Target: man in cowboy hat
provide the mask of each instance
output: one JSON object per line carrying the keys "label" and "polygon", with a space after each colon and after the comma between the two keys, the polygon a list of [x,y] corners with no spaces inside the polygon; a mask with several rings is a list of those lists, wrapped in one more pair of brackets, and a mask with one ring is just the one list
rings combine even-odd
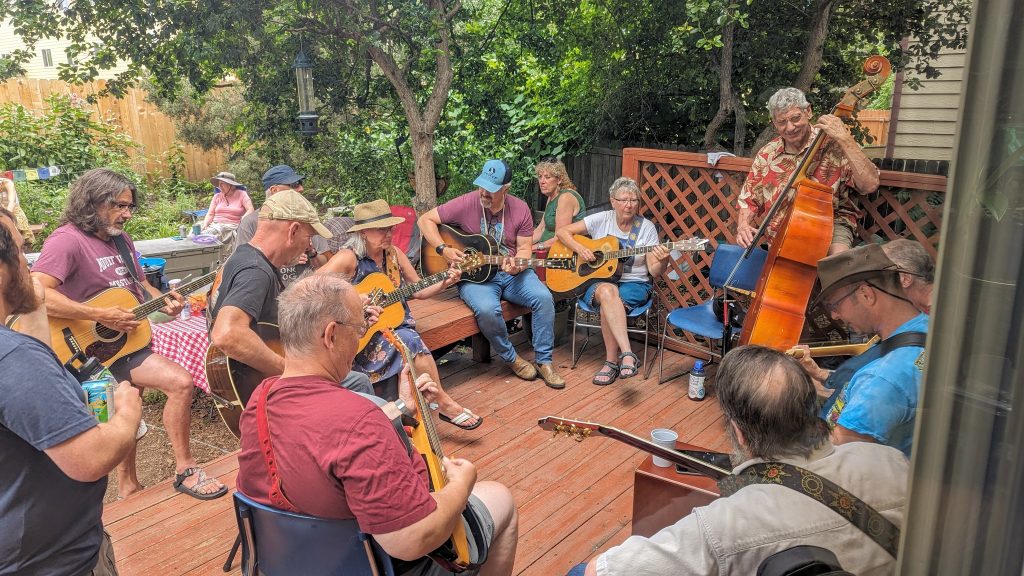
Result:
{"label": "man in cowboy hat", "polygon": [[801,359],[802,366],[819,387],[819,393],[828,396],[820,415],[833,426],[832,441],[836,444],[861,441],[885,444],[901,450],[909,457],[924,359],[924,347],[929,320],[906,298],[900,281],[899,270],[878,245],[868,244],[824,258],[818,262],[818,275],[822,289],[817,301],[822,301],[833,317],[843,321],[852,332],[868,335],[877,334],[883,341],[860,355],[850,359],[833,372],[821,369],[806,352]]}
{"label": "man in cowboy hat", "polygon": [[[516,375],[525,380],[533,380],[539,375],[550,388],[561,389],[565,387],[565,381],[554,369],[552,362],[554,338],[554,308],[552,294],[531,269],[525,269],[514,262],[512,258],[529,258],[532,254],[533,219],[531,210],[525,202],[508,194],[512,173],[505,161],[493,159],[486,162],[481,173],[474,182],[478,189],[460,196],[422,215],[418,222],[423,237],[440,255],[450,262],[461,262],[466,255],[456,247],[444,245],[438,226],[442,224],[454,225],[471,234],[489,235],[498,243],[502,255],[507,256],[500,270],[491,281],[480,283],[461,283],[458,287],[460,296],[473,312],[481,332]],[[500,305],[501,299],[531,308],[532,314],[534,365],[518,355],[510,341]]]}
{"label": "man in cowboy hat", "polygon": [[[328,258],[321,254],[327,251],[329,245],[325,237],[318,235],[313,237],[312,248],[299,254],[294,260],[281,265],[279,270],[281,278],[285,285],[289,285],[312,267],[316,267],[326,262]],[[284,164],[271,167],[263,175],[261,180],[265,191],[266,199],[282,191],[292,190],[299,193],[304,193],[303,183],[305,176],[297,173],[294,169]],[[236,246],[249,242],[256,232],[259,216],[258,211],[248,214],[242,218],[237,231]]]}
{"label": "man in cowboy hat", "polygon": [[[213,320],[210,337],[211,343],[228,356],[267,376],[280,374],[284,368],[284,358],[269,347],[260,336],[258,330],[258,323],[277,324],[277,297],[285,287],[278,270],[285,264],[293,261],[310,247],[311,239],[317,235],[330,239],[332,233],[321,223],[313,205],[296,190],[285,190],[269,197],[259,211],[259,220],[256,233],[248,243],[240,244],[224,265],[221,281],[211,299],[211,313]],[[366,377],[355,372],[347,387],[368,393],[373,392]]]}

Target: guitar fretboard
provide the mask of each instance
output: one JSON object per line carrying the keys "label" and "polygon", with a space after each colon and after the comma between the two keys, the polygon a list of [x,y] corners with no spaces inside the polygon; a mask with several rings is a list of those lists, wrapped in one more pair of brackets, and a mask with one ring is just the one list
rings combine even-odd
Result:
{"label": "guitar fretboard", "polygon": [[[165,307],[164,297],[167,293],[150,300],[134,308],[133,312],[136,319],[140,320]],[[186,296],[212,282],[216,276],[217,271],[213,271],[178,287],[175,291],[181,295]]]}
{"label": "guitar fretboard", "polygon": [[407,284],[385,295],[378,300],[375,294],[371,294],[371,302],[382,307],[386,307],[396,303],[407,299],[417,292],[433,285],[444,281],[448,277],[448,272],[444,271],[426,277],[414,283]]}
{"label": "guitar fretboard", "polygon": [[702,249],[708,241],[702,239],[694,241],[671,242],[649,246],[624,249],[605,253],[603,255],[605,259],[620,259],[649,252],[655,249],[663,246],[670,249],[689,251],[697,251]]}

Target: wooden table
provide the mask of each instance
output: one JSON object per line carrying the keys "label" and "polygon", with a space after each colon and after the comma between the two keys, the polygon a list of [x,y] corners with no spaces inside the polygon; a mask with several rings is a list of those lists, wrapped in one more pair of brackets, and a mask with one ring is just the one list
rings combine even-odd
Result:
{"label": "wooden table", "polygon": [[[676,473],[674,465],[667,467],[654,466],[650,454],[636,469],[634,479],[632,534],[649,537],[661,529],[674,523],[689,514],[693,508],[706,505],[720,496],[715,480],[705,476]],[[698,446],[677,442],[676,449],[697,450],[707,450]]]}

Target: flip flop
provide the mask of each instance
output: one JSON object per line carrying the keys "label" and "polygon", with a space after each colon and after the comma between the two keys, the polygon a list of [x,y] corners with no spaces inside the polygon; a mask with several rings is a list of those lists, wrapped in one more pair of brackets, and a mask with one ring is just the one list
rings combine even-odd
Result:
{"label": "flip flop", "polygon": [[[464,430],[472,430],[477,428],[483,423],[483,417],[473,414],[468,408],[464,408],[463,411],[453,418],[450,418],[438,412],[438,415],[441,420]],[[473,418],[476,417],[477,419],[476,423],[471,425],[464,425],[464,423]]]}
{"label": "flip flop", "polygon": [[[619,369],[619,376],[624,379],[630,378],[636,376],[640,367],[640,361],[638,356],[631,352],[624,352],[618,356],[620,364]],[[632,357],[634,364],[630,366],[628,365],[622,364],[623,359],[627,357]]]}
{"label": "flip flop", "polygon": [[[218,498],[227,494],[228,490],[227,486],[222,486],[221,489],[211,493],[204,493],[199,491],[204,487],[218,481],[216,479],[208,477],[203,469],[199,467],[191,467],[180,473],[175,475],[174,489],[179,492],[186,494],[200,500],[210,500]],[[184,480],[193,475],[198,475],[198,481],[193,487],[187,487],[183,485]]]}
{"label": "flip flop", "polygon": [[613,362],[605,361],[601,370],[596,374],[592,380],[593,384],[600,386],[606,386],[611,384],[616,380],[619,375],[619,365]]}

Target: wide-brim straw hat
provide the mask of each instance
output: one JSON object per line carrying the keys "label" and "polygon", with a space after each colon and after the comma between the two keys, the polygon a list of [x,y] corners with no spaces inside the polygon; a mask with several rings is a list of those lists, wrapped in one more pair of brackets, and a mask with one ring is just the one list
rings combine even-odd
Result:
{"label": "wide-brim straw hat", "polygon": [[235,187],[244,187],[244,185],[237,181],[235,175],[232,173],[224,171],[218,173],[218,174],[211,178],[211,181],[215,186],[217,181],[220,181],[231,185]]}
{"label": "wide-brim straw hat", "polygon": [[356,205],[353,211],[353,218],[354,224],[347,230],[350,233],[373,228],[386,228],[400,224],[405,222],[405,218],[392,215],[390,205],[384,200],[379,199],[369,202]]}
{"label": "wide-brim straw hat", "polygon": [[816,305],[837,289],[863,281],[897,298],[903,298],[903,291],[899,278],[899,267],[889,259],[880,246],[876,244],[867,244],[818,260],[817,271],[821,286],[821,291],[812,305]]}

